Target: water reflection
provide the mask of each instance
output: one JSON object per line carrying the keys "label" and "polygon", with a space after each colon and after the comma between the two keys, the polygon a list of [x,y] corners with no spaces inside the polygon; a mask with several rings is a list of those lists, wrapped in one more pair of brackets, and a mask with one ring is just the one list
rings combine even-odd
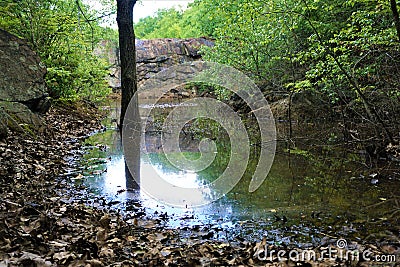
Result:
{"label": "water reflection", "polygon": [[[94,135],[85,142],[90,145],[89,147],[88,154],[84,155],[84,162],[101,162],[104,164],[96,164],[89,166],[84,183],[95,193],[107,197],[110,201],[117,202],[125,203],[131,200],[136,200],[140,202],[140,205],[146,208],[148,214],[168,214],[169,219],[167,224],[174,227],[188,224],[192,225],[219,220],[228,221],[232,219],[232,205],[226,199],[212,205],[206,207],[196,208],[178,208],[165,205],[155,200],[141,190],[133,190],[126,185],[125,170],[125,165],[119,132],[116,129],[110,128],[107,131]],[[151,185],[162,192],[166,189],[153,183],[152,178],[156,173],[168,182],[174,185],[179,186],[193,188],[203,183],[197,173],[180,171],[171,166],[166,166],[164,158],[155,153],[150,153],[148,159],[142,159],[140,169],[141,177],[147,177],[140,182]],[[204,192],[199,191],[197,195],[175,196],[171,196],[188,201],[196,201],[200,198],[204,197]],[[107,150],[100,144],[108,144]]]}
{"label": "water reflection", "polygon": [[[398,193],[399,181],[394,175],[391,179],[380,179],[380,183],[372,183],[368,173],[375,174],[374,170],[365,169],[357,156],[350,153],[344,153],[345,149],[341,150],[333,150],[327,146],[312,153],[307,150],[296,149],[288,153],[285,142],[280,142],[272,169],[262,186],[254,193],[248,193],[248,187],[257,159],[257,150],[254,146],[246,173],[243,178],[229,194],[207,206],[196,208],[174,208],[159,203],[140,190],[130,190],[125,181],[124,161],[119,133],[112,126],[106,131],[95,135],[86,141],[89,146],[88,154],[84,155],[84,161],[89,164],[85,173],[86,177],[84,182],[98,194],[106,197],[111,201],[121,201],[119,208],[124,208],[132,200],[139,202],[145,209],[147,214],[167,214],[169,219],[165,222],[172,227],[212,223],[218,222],[227,226],[248,220],[266,223],[281,222],[284,215],[292,223],[302,224],[304,218],[315,220],[317,225],[327,225],[334,224],[341,220],[345,222],[361,222],[375,218],[381,218],[390,207],[380,210],[367,208],[369,206]],[[155,123],[153,131],[146,136],[146,145],[154,148],[141,162],[140,169],[143,183],[152,183],[151,177],[156,173],[175,186],[194,187],[212,181],[226,168],[226,159],[230,157],[225,140],[219,140],[220,149],[213,165],[201,172],[183,172],[172,166],[158,148],[157,126]],[[183,137],[187,145],[186,156],[194,158],[199,156],[196,139]],[[189,201],[204,197],[204,191],[196,195],[174,196]],[[156,190],[164,191],[163,186]],[[311,147],[308,143],[303,147]],[[321,135],[320,131],[314,135]],[[304,225],[304,230],[309,227]],[[398,166],[391,167],[399,169]],[[312,140],[315,146],[316,141]]]}

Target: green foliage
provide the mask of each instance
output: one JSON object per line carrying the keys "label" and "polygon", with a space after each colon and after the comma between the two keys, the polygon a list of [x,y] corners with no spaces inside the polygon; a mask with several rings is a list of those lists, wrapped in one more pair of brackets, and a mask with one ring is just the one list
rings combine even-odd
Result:
{"label": "green foliage", "polygon": [[[397,99],[400,95],[397,89],[400,85],[399,64],[397,60],[400,53],[389,1],[353,0],[349,1],[341,0],[296,1],[290,0],[196,0],[184,11],[173,9],[162,9],[154,16],[141,19],[135,26],[136,37],[145,39],[158,38],[184,38],[206,36],[215,38],[215,47],[202,47],[203,59],[230,65],[244,72],[257,82],[267,94],[289,95],[294,92],[309,91],[315,92],[333,105],[348,103],[361,103],[360,91],[356,90],[355,85],[373,102],[383,98]],[[117,39],[114,31],[102,29],[94,19],[90,25],[85,21],[74,0],[57,1],[31,0],[22,1],[6,0],[0,4],[0,26],[28,40],[49,68],[48,82],[54,96],[70,98],[86,97],[91,98],[106,94],[108,90],[103,80],[105,73],[106,63],[92,55],[92,48],[101,38]],[[198,91],[211,91],[221,99],[226,99],[232,96],[222,88],[200,85]],[[90,19],[103,14],[96,14],[81,3],[84,12]],[[112,1],[101,0],[110,6]]]}
{"label": "green foliage", "polygon": [[216,23],[222,18],[218,17],[212,17],[208,9],[207,3],[203,1],[197,0],[189,5],[189,7],[184,11],[179,11],[174,8],[168,9],[160,9],[155,16],[152,16],[140,19],[139,22],[134,25],[136,37],[142,39],[169,38],[188,38],[206,36],[213,36]]}
{"label": "green foliage", "polygon": [[[388,63],[394,65],[395,61],[388,62],[390,56],[385,59],[384,54],[398,48],[395,42],[396,36],[388,1],[366,1],[335,1],[318,8],[322,14],[318,21],[313,17],[305,17],[306,22],[310,25],[318,26],[308,38],[309,46],[296,56],[296,60],[309,65],[309,69],[304,76],[313,83],[314,89],[322,91],[329,96],[332,102],[357,100],[360,96],[356,93],[346,73],[368,93],[377,89],[377,83],[382,82],[377,79],[380,72],[384,77],[391,74],[382,72]],[[394,81],[398,86],[398,80],[391,77],[388,81]],[[335,21],[336,16],[342,19]],[[343,66],[342,70],[339,65]]]}
{"label": "green foliage", "polygon": [[182,12],[176,10],[173,8],[171,9],[163,9],[159,10],[155,17],[148,17],[140,20],[135,26],[135,33],[138,38],[150,39],[157,38],[169,38],[173,37],[182,38],[182,30],[181,25],[176,22],[181,21],[182,17]]}
{"label": "green foliage", "polygon": [[[283,86],[282,81],[288,80],[288,73],[284,70],[290,70],[292,64],[291,59],[296,48],[295,42],[291,42],[292,35],[291,30],[296,25],[294,20],[289,16],[284,16],[283,12],[291,6],[284,6],[285,10],[282,9],[280,1],[265,1],[261,0],[253,1],[248,0],[242,1],[229,1],[223,0],[215,3],[213,8],[209,11],[213,13],[212,17],[219,16],[223,18],[215,30],[216,41],[214,48],[204,48],[205,59],[222,63],[228,64],[238,69],[243,71],[257,81],[263,81],[267,80],[273,82],[278,88]],[[211,7],[212,1],[206,0]]]}
{"label": "green foliage", "polygon": [[187,90],[195,88],[196,94],[201,95],[205,94],[210,93],[216,96],[219,100],[223,101],[224,100],[228,100],[233,94],[233,92],[223,87],[213,83],[195,82],[191,82],[185,85]]}
{"label": "green foliage", "polygon": [[[105,30],[99,26],[98,22],[94,20],[89,23],[85,21],[84,17],[75,0],[56,1],[52,0],[26,0],[22,1],[6,0],[0,4],[0,27],[22,38],[26,39],[41,58],[48,68],[48,73],[46,80],[52,96],[58,98],[74,99],[83,98],[95,100],[109,92],[105,79],[107,66],[105,61],[98,59],[93,53],[93,49],[97,43],[107,35],[111,37],[110,31]],[[88,7],[79,2],[86,17],[91,18],[97,16]]]}
{"label": "green foliage", "polygon": [[136,25],[136,32],[140,38],[149,38],[172,37],[180,38],[200,36],[204,35],[215,38],[215,47],[203,47],[203,59],[230,65],[245,72],[269,92],[291,93],[295,91],[315,91],[334,104],[360,101],[360,96],[353,84],[358,84],[365,94],[382,95],[397,98],[400,81],[397,74],[398,63],[396,59],[399,53],[398,44],[389,1],[364,1],[327,0],[309,1],[275,0],[271,1],[261,0],[198,0],[193,3],[183,12],[172,9],[159,11],[156,16],[143,19]]}
{"label": "green foliage", "polygon": [[[238,0],[234,1],[222,0],[215,1],[203,0],[203,5],[208,7],[207,16],[220,18],[214,29],[215,46],[203,48],[204,59],[230,65],[248,74],[269,93],[273,94],[277,92],[289,94],[294,92],[309,91],[315,92],[332,105],[369,102],[384,107],[387,102],[398,97],[400,82],[398,73],[399,63],[396,59],[400,52],[389,1],[346,1],[342,0],[294,1]],[[364,101],[357,87],[361,90],[365,97]],[[385,116],[385,109],[377,112]]]}

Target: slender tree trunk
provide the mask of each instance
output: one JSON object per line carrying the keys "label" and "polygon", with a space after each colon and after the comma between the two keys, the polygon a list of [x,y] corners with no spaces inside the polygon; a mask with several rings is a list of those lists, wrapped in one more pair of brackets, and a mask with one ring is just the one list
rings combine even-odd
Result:
{"label": "slender tree trunk", "polygon": [[393,15],[395,25],[397,33],[397,35],[400,43],[400,23],[399,14],[396,3],[396,0],[390,0],[391,8]]}
{"label": "slender tree trunk", "polygon": [[119,32],[119,43],[121,66],[121,84],[122,96],[121,101],[120,130],[123,126],[123,120],[130,101],[137,89],[136,64],[135,39],[133,27],[133,8],[136,3],[136,0],[117,0],[117,20]]}
{"label": "slender tree trunk", "polygon": [[117,19],[119,34],[120,63],[121,67],[121,89],[122,91],[120,121],[119,126],[121,133],[121,138],[123,135],[123,131],[128,131],[129,133],[133,132],[133,139],[124,145],[125,163],[125,168],[126,184],[128,188],[137,188],[140,182],[140,119],[138,110],[137,101],[135,106],[128,111],[133,113],[128,116],[138,123],[134,123],[133,127],[130,125],[124,125],[124,119],[130,102],[137,90],[136,62],[135,39],[133,25],[133,9],[136,3],[136,0],[117,0]]}

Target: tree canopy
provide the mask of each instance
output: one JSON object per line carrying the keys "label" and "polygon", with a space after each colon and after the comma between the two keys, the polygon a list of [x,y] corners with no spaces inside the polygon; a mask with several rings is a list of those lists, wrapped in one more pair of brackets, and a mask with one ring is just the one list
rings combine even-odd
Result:
{"label": "tree canopy", "polygon": [[396,1],[390,0],[369,1],[326,0],[310,1],[275,0],[271,1],[261,0],[197,0],[184,11],[172,9],[159,11],[155,16],[140,20],[135,26],[138,38],[180,38],[206,36],[215,39],[215,47],[203,49],[203,59],[228,64],[246,73],[255,80],[273,100],[278,95],[292,95],[298,92],[312,92],[329,105],[340,106],[357,113],[360,109],[366,111],[357,114],[360,118],[370,120],[382,127],[391,120],[385,114],[392,113],[398,107],[400,82],[399,67],[399,49],[400,35],[399,18]]}

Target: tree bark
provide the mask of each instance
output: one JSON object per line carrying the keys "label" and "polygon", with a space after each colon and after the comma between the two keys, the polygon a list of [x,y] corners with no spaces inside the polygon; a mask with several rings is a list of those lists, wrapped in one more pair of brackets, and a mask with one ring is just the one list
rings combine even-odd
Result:
{"label": "tree bark", "polygon": [[120,129],[121,131],[123,127],[123,120],[129,103],[137,89],[136,64],[135,37],[133,27],[133,8],[136,3],[136,0],[117,0],[117,20],[119,32],[119,43],[121,66],[121,86],[122,96],[121,100]]}
{"label": "tree bark", "polygon": [[121,89],[122,93],[121,100],[121,110],[119,128],[121,132],[121,138],[123,135],[123,130],[133,133],[133,139],[124,146],[125,162],[125,168],[126,184],[128,188],[137,188],[140,183],[140,120],[137,101],[133,103],[136,104],[133,108],[131,106],[129,117],[133,119],[135,123],[132,128],[129,124],[124,129],[124,119],[129,105],[137,90],[136,58],[135,43],[135,38],[133,26],[133,9],[136,3],[136,0],[117,0],[117,19],[119,34],[119,43],[121,74]]}
{"label": "tree bark", "polygon": [[396,3],[396,0],[390,0],[391,8],[393,15],[395,25],[397,33],[397,35],[400,43],[400,23],[399,14]]}

